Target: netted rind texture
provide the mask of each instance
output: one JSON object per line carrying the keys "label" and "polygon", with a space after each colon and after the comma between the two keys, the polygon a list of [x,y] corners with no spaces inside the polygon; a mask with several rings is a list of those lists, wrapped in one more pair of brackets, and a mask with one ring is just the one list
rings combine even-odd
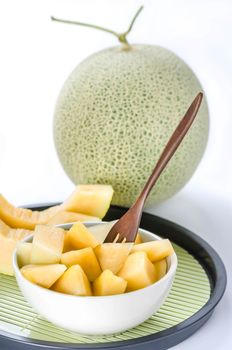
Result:
{"label": "netted rind texture", "polygon": [[[190,68],[178,57],[168,50],[157,46],[136,45],[130,50],[124,50],[120,47],[114,47],[99,52],[89,57],[76,67],[64,84],[57,102],[54,119],[54,139],[59,158],[65,171],[75,184],[96,183],[111,184],[115,191],[112,203],[123,206],[130,206],[137,197],[151,172],[169,138],[181,119],[195,96],[202,88],[198,80]],[[183,187],[192,176],[204,152],[208,137],[209,122],[207,105],[205,98],[197,117],[183,142],[156,184],[148,199],[148,205],[160,202],[170,197]]]}

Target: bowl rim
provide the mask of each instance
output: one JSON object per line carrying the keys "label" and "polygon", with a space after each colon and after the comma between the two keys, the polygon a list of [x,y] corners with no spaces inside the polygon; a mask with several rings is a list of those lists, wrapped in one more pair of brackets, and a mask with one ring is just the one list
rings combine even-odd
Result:
{"label": "bowl rim", "polygon": [[[170,256],[169,255],[170,261],[170,265],[168,270],[164,276],[159,280],[148,286],[134,291],[119,294],[102,296],[78,296],[59,292],[48,289],[31,282],[24,277],[19,268],[17,260],[17,255],[18,245],[13,252],[13,267],[16,278],[18,275],[22,279],[25,284],[28,284],[32,287],[41,291],[42,292],[50,294],[51,296],[55,294],[56,295],[65,296],[66,298],[78,300],[102,300],[107,298],[107,300],[114,299],[126,298],[129,295],[135,295],[140,293],[145,290],[149,290],[162,283],[164,283],[165,280],[170,279],[175,275],[177,267],[178,261],[177,256],[175,252]],[[139,231],[148,235],[153,235],[151,236],[156,238],[152,240],[162,240],[162,238],[154,233],[144,229],[140,228],[139,227]],[[85,225],[87,224],[91,226],[99,225],[109,223],[109,221],[90,221],[86,222],[81,222]],[[22,240],[20,242],[26,243],[32,241],[33,237],[33,233]],[[64,224],[57,225],[55,226],[62,228],[73,225],[75,223],[68,223]]]}

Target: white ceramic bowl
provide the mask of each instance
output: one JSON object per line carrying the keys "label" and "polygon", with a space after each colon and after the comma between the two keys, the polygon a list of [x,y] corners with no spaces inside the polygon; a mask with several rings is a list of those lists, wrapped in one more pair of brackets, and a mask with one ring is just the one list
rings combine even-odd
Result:
{"label": "white ceramic bowl", "polygon": [[[168,258],[168,272],[161,280],[149,286],[142,289],[124,294],[109,296],[93,296],[89,297],[75,296],[60,293],[43,288],[30,282],[24,278],[19,269],[17,262],[17,249],[14,254],[13,261],[15,275],[20,289],[27,300],[36,311],[46,319],[56,325],[68,330],[84,334],[95,335],[111,334],[124,331],[140,324],[150,317],[161,307],[170,291],[173,281],[177,266],[177,258],[175,253]],[[140,229],[140,233],[144,241],[148,241],[160,239],[159,237],[145,230]],[[62,226],[67,229],[71,226],[66,224]],[[33,237],[29,237],[24,241],[31,241]],[[92,223],[86,223],[87,226],[100,223]]]}

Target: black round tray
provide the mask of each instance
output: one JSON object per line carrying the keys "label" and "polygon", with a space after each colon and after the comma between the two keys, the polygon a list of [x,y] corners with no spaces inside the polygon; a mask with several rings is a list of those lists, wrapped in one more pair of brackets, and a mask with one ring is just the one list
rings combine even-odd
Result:
{"label": "black round tray", "polygon": [[[223,263],[221,259],[214,249],[205,241],[200,237],[187,229],[174,223],[159,217],[147,213],[143,213],[141,223],[141,227],[169,239],[192,254],[200,263],[206,272],[209,278],[211,286],[211,293],[210,298],[206,304],[197,312],[192,316],[175,326],[163,331],[150,335],[130,340],[107,343],[89,344],[57,343],[34,340],[19,336],[14,335],[0,330],[0,350],[38,350],[42,349],[53,350],[86,349],[111,349],[124,350],[129,349],[142,350],[162,350],[167,349],[179,343],[190,336],[195,332],[209,319],[218,303],[223,296],[226,286],[226,271]],[[120,218],[124,214],[127,209],[115,206],[111,206],[104,220],[108,221]],[[29,206],[35,210],[43,210],[56,203],[36,205]]]}

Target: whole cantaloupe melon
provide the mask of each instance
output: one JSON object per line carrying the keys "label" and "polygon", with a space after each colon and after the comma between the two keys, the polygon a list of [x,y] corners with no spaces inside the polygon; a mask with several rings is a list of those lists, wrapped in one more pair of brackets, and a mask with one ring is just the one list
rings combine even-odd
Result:
{"label": "whole cantaloupe melon", "polygon": [[[56,148],[61,162],[66,172],[74,183],[96,183],[111,184],[115,191],[112,203],[123,206],[130,206],[141,190],[152,170],[169,138],[181,119],[195,96],[202,88],[198,80],[190,68],[178,57],[168,50],[158,46],[140,45],[133,45],[126,49],[121,46],[109,48],[94,54],[77,66],[63,86],[56,105],[54,121],[54,136]],[[148,204],[157,203],[171,196],[183,187],[193,174],[203,154],[207,143],[209,122],[207,104],[204,100],[192,127],[174,156],[161,176],[149,197]]]}

